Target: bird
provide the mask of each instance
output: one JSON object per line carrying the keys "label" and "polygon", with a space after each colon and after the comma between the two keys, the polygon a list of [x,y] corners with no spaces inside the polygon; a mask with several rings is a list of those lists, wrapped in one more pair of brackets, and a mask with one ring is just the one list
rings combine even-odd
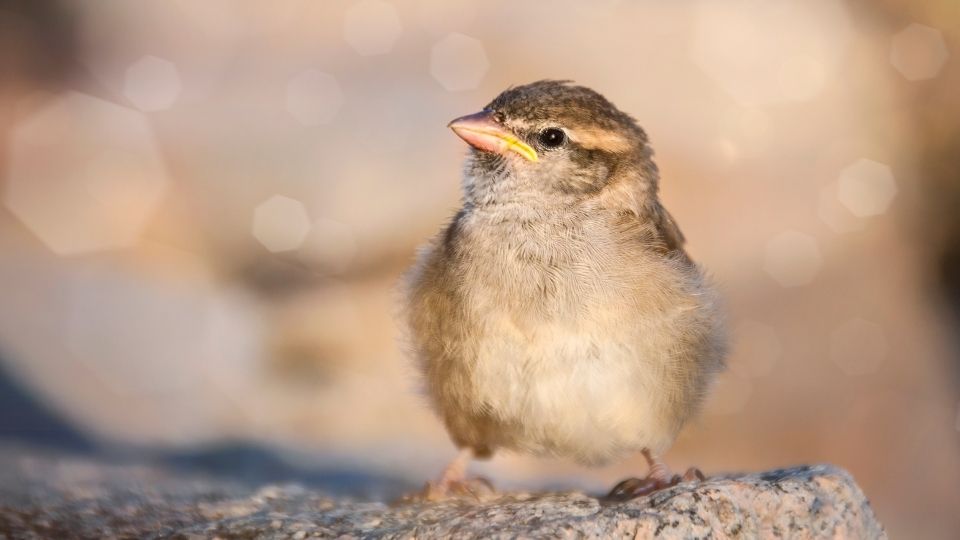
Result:
{"label": "bird", "polygon": [[695,467],[681,476],[673,474],[662,459],[683,425],[697,414],[715,378],[725,367],[726,338],[719,296],[705,272],[685,251],[683,233],[658,196],[659,174],[647,134],[636,121],[595,90],[564,80],[542,80],[506,89],[479,112],[454,119],[447,126],[469,146],[462,177],[462,207],[420,251],[404,282],[403,307],[408,345],[427,398],[459,452],[436,480],[427,484],[424,493],[431,499],[476,492],[486,480],[466,477],[471,459],[487,459],[500,450],[537,456],[566,458],[584,465],[601,465],[641,453],[647,462],[647,474],[622,481],[610,491],[609,497],[632,498],[685,481],[705,478]]}

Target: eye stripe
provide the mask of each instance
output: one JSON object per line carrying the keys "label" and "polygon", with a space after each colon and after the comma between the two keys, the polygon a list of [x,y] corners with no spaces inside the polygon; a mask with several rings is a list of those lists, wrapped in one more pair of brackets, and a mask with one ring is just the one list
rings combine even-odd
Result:
{"label": "eye stripe", "polygon": [[568,131],[570,139],[585,148],[617,153],[622,153],[631,149],[633,145],[628,139],[616,132],[598,129],[586,128],[579,128]]}

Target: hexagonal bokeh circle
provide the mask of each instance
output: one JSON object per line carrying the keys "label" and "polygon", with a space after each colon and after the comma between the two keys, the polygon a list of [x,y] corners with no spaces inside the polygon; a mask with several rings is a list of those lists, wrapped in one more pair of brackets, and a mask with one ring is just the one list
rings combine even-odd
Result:
{"label": "hexagonal bokeh circle", "polygon": [[303,242],[310,230],[312,225],[306,210],[302,203],[294,199],[280,195],[274,195],[257,206],[255,210],[252,228],[252,234],[269,252],[281,252],[297,249]]}
{"label": "hexagonal bokeh circle", "polygon": [[869,159],[861,159],[842,170],[838,178],[837,197],[841,204],[849,210],[852,215],[859,217],[866,217],[879,215],[885,213],[889,208],[897,192],[897,186],[892,172],[889,166]]}
{"label": "hexagonal bokeh circle", "polygon": [[447,91],[458,91],[474,89],[481,83],[489,68],[489,62],[483,44],[477,39],[458,33],[451,33],[436,43],[431,50],[430,61],[430,73]]}
{"label": "hexagonal bokeh circle", "polygon": [[124,80],[123,92],[133,105],[143,111],[157,111],[170,108],[176,101],[182,89],[182,85],[179,73],[176,67],[172,62],[153,56],[144,56],[127,68]]}
{"label": "hexagonal bokeh circle", "polygon": [[128,246],[136,242],[161,199],[168,183],[164,165],[149,124],[142,113],[82,93],[66,92],[18,124],[11,132],[7,178],[2,201],[15,216],[56,254],[67,255]]}
{"label": "hexagonal bokeh circle", "polygon": [[822,258],[818,244],[815,238],[809,235],[795,231],[785,231],[772,239],[766,245],[765,256],[763,266],[764,271],[783,287],[794,287],[808,284],[815,278],[822,264]]}
{"label": "hexagonal bokeh circle", "polygon": [[949,52],[940,31],[934,28],[914,23],[908,26],[894,36],[891,42],[890,62],[905,79],[912,81],[923,80],[937,77],[949,56]]}

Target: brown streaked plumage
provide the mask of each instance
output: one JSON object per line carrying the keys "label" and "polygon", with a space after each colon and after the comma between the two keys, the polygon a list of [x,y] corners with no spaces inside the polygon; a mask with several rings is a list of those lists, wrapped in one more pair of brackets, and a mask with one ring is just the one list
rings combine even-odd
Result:
{"label": "brown streaked plumage", "polygon": [[658,198],[658,173],[646,135],[634,120],[593,90],[561,81],[541,81],[505,90],[480,113],[455,120],[450,127],[472,146],[465,168],[463,208],[423,251],[408,277],[406,312],[410,343],[425,381],[427,395],[458,448],[467,450],[432,488],[440,496],[462,479],[465,458],[489,456],[499,449],[570,458],[593,465],[642,451],[652,466],[647,481],[619,487],[633,494],[669,483],[669,474],[656,456],[668,449],[684,423],[695,414],[713,377],[723,367],[724,339],[714,293],[683,247],[684,237]]}

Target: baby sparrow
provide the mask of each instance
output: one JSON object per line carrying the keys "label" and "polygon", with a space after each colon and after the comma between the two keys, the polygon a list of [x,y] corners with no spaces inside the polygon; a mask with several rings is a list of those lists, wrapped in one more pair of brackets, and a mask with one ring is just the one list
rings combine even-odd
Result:
{"label": "baby sparrow", "polygon": [[647,477],[621,482],[610,495],[631,497],[678,482],[658,457],[670,447],[682,425],[696,413],[710,383],[723,366],[724,336],[713,290],[683,248],[684,237],[658,198],[658,171],[644,130],[596,91],[564,81],[546,80],[505,90],[480,112],[453,120],[448,126],[472,147],[465,166],[462,209],[423,251],[409,275],[405,309],[411,345],[432,404],[461,453],[437,481],[428,485],[428,496],[440,497],[469,487],[464,474],[469,458],[488,458],[499,448],[541,455],[568,457],[585,464],[601,464],[639,450],[650,464]]}

